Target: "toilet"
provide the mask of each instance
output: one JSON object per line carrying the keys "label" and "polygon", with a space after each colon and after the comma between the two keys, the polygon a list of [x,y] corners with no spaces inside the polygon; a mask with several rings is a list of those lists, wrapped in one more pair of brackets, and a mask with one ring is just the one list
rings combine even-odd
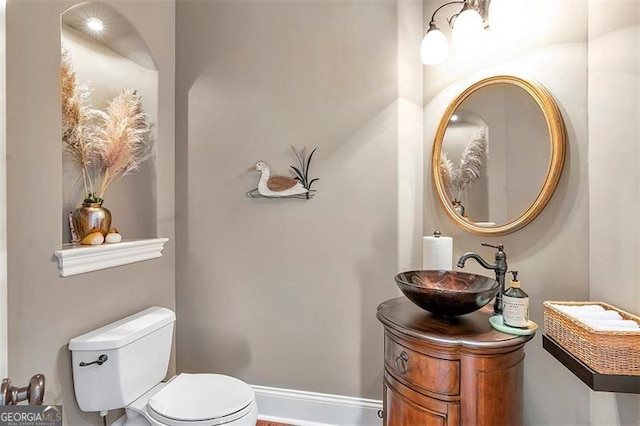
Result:
{"label": "toilet", "polygon": [[256,425],[258,410],[253,389],[245,383],[235,378],[218,374],[192,374],[182,373],[163,383],[169,363],[174,324],[176,319],[174,312],[164,307],[152,307],[72,339],[68,346],[72,354],[72,366],[75,397],[81,410],[87,412],[99,412],[104,417],[108,410],[124,408],[127,415],[122,424],[129,426],[171,426]]}

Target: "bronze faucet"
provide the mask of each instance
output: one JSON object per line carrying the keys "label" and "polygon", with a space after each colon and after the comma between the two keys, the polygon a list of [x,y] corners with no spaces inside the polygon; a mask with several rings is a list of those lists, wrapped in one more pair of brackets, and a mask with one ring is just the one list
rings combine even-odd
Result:
{"label": "bronze faucet", "polygon": [[481,246],[496,248],[497,250],[495,257],[495,264],[492,265],[487,262],[479,255],[473,252],[468,252],[462,255],[457,262],[457,266],[460,268],[464,268],[465,262],[470,258],[475,259],[482,267],[495,271],[496,280],[499,284],[499,290],[494,303],[494,314],[502,314],[502,299],[505,289],[505,278],[508,268],[503,244],[499,244],[498,246],[491,245],[483,242]]}

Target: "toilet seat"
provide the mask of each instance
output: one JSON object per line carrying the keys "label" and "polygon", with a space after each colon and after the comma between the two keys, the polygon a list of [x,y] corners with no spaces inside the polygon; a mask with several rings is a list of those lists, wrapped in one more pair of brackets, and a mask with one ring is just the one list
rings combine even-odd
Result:
{"label": "toilet seat", "polygon": [[255,403],[255,395],[253,389],[244,382],[229,376],[214,374],[188,374],[184,373],[177,376],[148,400],[147,407],[149,415],[160,423],[171,426],[202,425],[221,425],[242,418],[253,410]]}

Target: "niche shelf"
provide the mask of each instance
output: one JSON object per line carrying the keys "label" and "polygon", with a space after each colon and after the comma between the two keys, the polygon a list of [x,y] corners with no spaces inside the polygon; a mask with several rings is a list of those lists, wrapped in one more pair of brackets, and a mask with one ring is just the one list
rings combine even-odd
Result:
{"label": "niche shelf", "polygon": [[169,238],[155,238],[153,239],[137,239],[127,240],[114,244],[105,244],[94,246],[85,246],[77,244],[64,244],[63,248],[54,252],[57,258],[61,278],[99,270],[143,261],[161,257],[164,246]]}

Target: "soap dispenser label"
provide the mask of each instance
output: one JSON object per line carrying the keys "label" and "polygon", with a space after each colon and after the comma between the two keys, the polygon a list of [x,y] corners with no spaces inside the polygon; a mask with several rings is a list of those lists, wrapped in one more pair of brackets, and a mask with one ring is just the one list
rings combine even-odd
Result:
{"label": "soap dispenser label", "polygon": [[517,298],[504,295],[503,298],[503,320],[505,325],[513,327],[518,327],[522,328],[527,327],[529,321],[529,317],[528,313],[529,309],[529,298]]}

